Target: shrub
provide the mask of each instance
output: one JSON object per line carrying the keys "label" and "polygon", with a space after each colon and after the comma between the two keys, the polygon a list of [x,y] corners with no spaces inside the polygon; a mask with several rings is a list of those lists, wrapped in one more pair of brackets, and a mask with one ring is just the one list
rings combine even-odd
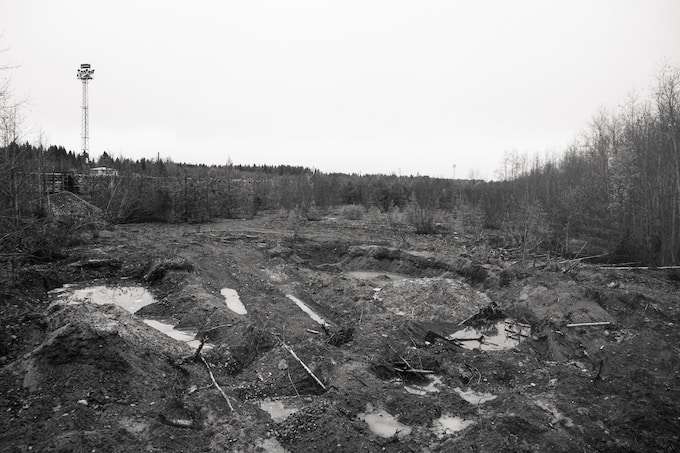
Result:
{"label": "shrub", "polygon": [[346,205],[342,207],[341,212],[342,217],[348,220],[358,220],[362,219],[365,213],[364,207],[360,205],[353,204],[351,205]]}
{"label": "shrub", "polygon": [[416,234],[434,234],[437,230],[437,225],[435,211],[434,209],[424,206],[417,202],[410,202],[407,208],[407,214],[408,220],[415,228]]}

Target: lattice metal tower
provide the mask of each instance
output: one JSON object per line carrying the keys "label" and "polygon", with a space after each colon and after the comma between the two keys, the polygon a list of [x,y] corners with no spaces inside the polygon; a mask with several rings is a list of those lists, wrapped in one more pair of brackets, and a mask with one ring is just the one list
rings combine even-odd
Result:
{"label": "lattice metal tower", "polygon": [[95,70],[91,68],[91,64],[81,64],[80,68],[77,72],[77,78],[82,81],[82,127],[81,131],[82,149],[83,155],[87,158],[89,155],[89,125],[88,102],[88,82],[92,79]]}

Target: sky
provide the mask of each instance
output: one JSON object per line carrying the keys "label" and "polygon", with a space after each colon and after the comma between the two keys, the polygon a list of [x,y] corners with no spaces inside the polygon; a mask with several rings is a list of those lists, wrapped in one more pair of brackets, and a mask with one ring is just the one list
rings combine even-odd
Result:
{"label": "sky", "polygon": [[14,66],[2,75],[9,76],[15,98],[25,100],[24,137],[29,141],[81,149],[81,83],[75,75],[82,62],[96,69],[89,88],[90,157],[107,153],[134,159],[162,157],[177,162],[213,164],[282,164],[309,166],[327,172],[493,178],[505,152],[558,154],[576,139],[600,109],[616,109],[634,93],[645,96],[663,64],[680,65],[680,0],[410,0],[293,0],[151,1],[0,0],[0,66]]}

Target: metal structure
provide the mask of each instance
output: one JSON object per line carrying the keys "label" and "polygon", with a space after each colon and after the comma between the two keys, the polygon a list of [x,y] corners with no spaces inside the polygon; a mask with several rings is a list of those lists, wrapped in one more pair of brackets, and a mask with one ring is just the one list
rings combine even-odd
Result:
{"label": "metal structure", "polygon": [[88,83],[93,77],[94,69],[92,69],[90,64],[81,64],[80,69],[77,70],[77,78],[82,81],[82,127],[81,131],[82,149],[83,155],[87,158],[89,155],[89,124],[88,101]]}

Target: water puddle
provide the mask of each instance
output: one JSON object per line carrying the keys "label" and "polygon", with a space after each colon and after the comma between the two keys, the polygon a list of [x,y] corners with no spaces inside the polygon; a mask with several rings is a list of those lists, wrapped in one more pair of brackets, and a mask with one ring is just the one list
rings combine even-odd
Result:
{"label": "water puddle", "polygon": [[221,291],[221,295],[225,298],[226,304],[229,309],[234,312],[241,315],[246,315],[247,311],[245,307],[241,301],[238,294],[236,290],[229,288],[223,288]]}
{"label": "water puddle", "polygon": [[531,332],[530,326],[507,319],[498,322],[495,324],[479,328],[467,327],[452,334],[447,337],[450,340],[457,340],[463,348],[470,349],[479,349],[487,351],[497,351],[511,349],[519,346],[522,341],[530,336]]}
{"label": "water puddle", "polygon": [[[200,345],[200,340],[195,339],[196,332],[188,330],[179,330],[174,327],[174,321],[169,321],[149,319],[144,319],[143,322],[153,328],[176,340],[187,343],[192,348],[197,349]],[[203,350],[209,350],[215,346],[210,343],[205,343],[203,346]]]}
{"label": "water puddle", "polygon": [[473,405],[477,405],[496,399],[498,395],[495,395],[488,393],[477,392],[469,389],[466,391],[461,390],[460,388],[456,387],[454,390],[461,398]]}
{"label": "water puddle", "polygon": [[466,420],[457,416],[444,415],[439,418],[434,420],[431,430],[437,437],[442,438],[448,435],[452,435],[453,433],[461,431],[475,423],[471,420]]}
{"label": "water puddle", "polygon": [[103,285],[80,288],[68,285],[51,292],[56,295],[56,300],[60,300],[70,304],[76,304],[85,301],[102,305],[107,304],[114,304],[119,306],[129,312],[134,313],[141,308],[155,302],[153,295],[147,290],[140,286],[107,286]]}
{"label": "water puddle", "polygon": [[368,424],[370,430],[377,435],[386,438],[391,438],[396,435],[399,439],[409,435],[413,429],[406,425],[399,423],[395,417],[383,410],[375,410],[369,402],[366,406],[366,412],[358,414],[358,418]]}
{"label": "water puddle", "polygon": [[286,297],[293,301],[299,308],[309,315],[311,319],[321,325],[330,325],[326,321],[317,314],[308,306],[303,302],[295,297],[291,295],[287,295]]}
{"label": "water puddle", "polygon": [[282,422],[291,415],[299,411],[297,408],[285,405],[283,400],[274,400],[267,398],[259,402],[259,404],[261,409],[269,413],[270,416],[275,423],[280,423]]}
{"label": "water puddle", "polygon": [[[61,301],[71,305],[87,302],[103,305],[114,304],[133,314],[143,307],[156,302],[153,296],[146,288],[139,286],[110,286],[102,285],[86,287],[79,287],[72,285],[66,285],[49,293],[54,296],[56,301]],[[191,348],[198,348],[200,341],[195,339],[196,332],[175,329],[173,321],[150,319],[143,319],[143,322],[170,337],[179,341],[187,343]],[[211,349],[214,345],[206,343],[202,349],[206,350]]]}
{"label": "water puddle", "polygon": [[442,384],[441,377],[437,376],[429,377],[430,383],[424,386],[413,385],[409,386],[405,386],[404,389],[409,393],[422,396],[426,395],[429,393],[437,393],[441,391],[437,387]]}

